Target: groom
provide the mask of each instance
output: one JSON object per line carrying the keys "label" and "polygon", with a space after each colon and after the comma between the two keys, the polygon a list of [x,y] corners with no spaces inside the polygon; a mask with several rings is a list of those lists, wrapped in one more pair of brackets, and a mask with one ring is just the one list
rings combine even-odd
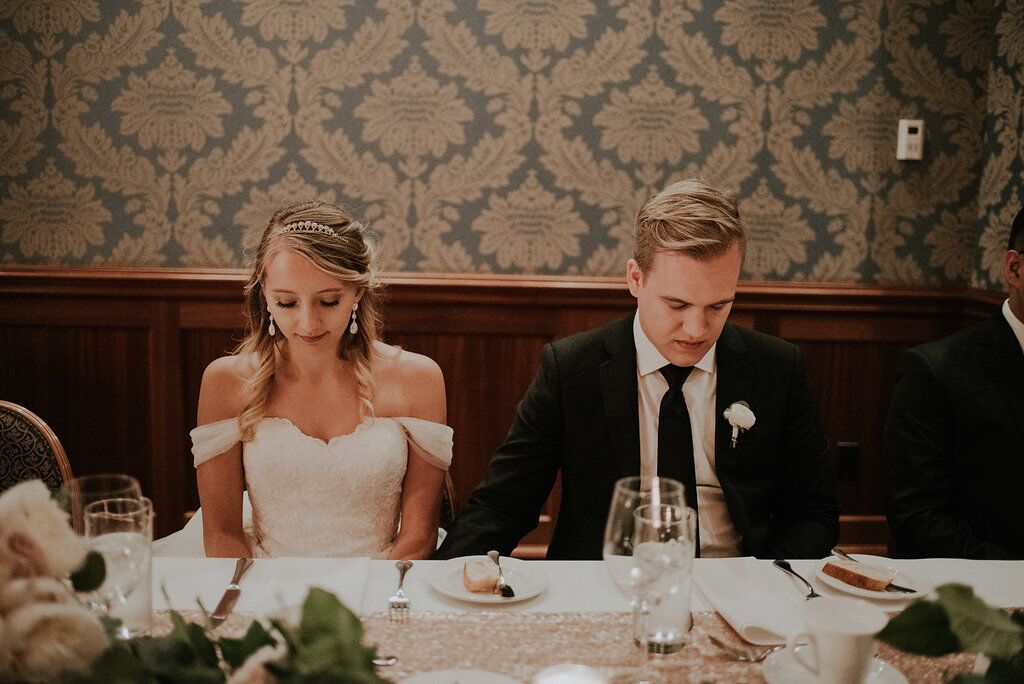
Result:
{"label": "groom", "polygon": [[643,205],[636,219],[634,257],[626,265],[628,287],[637,302],[636,315],[545,345],[538,374],[520,404],[506,440],[493,457],[487,473],[434,558],[486,553],[491,548],[508,555],[535,524],[560,470],[562,478],[561,505],[547,557],[551,559],[600,559],[605,521],[616,479],[636,474],[670,476],[685,482],[688,505],[697,509],[700,552],[703,557],[749,555],[765,558],[823,558],[838,537],[838,508],[828,450],[817,406],[808,388],[801,353],[790,343],[726,323],[734,299],[747,236],[734,202],[697,179],[671,185]]}

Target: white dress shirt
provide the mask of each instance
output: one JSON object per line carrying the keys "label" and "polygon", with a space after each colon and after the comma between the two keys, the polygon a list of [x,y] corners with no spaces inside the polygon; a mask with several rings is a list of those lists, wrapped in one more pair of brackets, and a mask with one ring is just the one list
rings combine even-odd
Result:
{"label": "white dress shirt", "polygon": [[[715,412],[717,377],[716,344],[695,366],[683,385],[682,390],[688,410],[693,440],[693,451],[699,509],[699,525],[702,557],[727,557],[740,555],[741,537],[731,523],[724,497],[715,469]],[[658,429],[661,402],[668,389],[668,383],[660,372],[661,368],[670,363],[659,352],[643,331],[637,314],[634,319],[633,330],[637,356],[637,371],[640,432],[641,476],[657,475]]]}
{"label": "white dress shirt", "polygon": [[1009,305],[1009,301],[1007,298],[1002,307],[1002,312],[1019,342],[1023,353],[1024,351],[1024,322],[1018,320],[1011,310]]}

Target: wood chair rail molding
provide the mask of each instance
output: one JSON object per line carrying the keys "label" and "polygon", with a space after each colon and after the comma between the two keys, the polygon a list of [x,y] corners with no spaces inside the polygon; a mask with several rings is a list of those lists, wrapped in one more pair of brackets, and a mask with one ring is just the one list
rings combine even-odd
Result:
{"label": "wood chair rail molding", "polygon": [[[202,372],[209,361],[234,347],[242,325],[242,288],[248,275],[240,270],[188,269],[60,268],[0,265],[0,398],[16,401],[44,417],[63,441],[76,473],[119,471],[137,475],[159,511],[157,534],[165,534],[181,526],[184,513],[198,506],[189,448]],[[843,510],[843,542],[858,550],[885,552],[888,539],[883,514],[885,469],[881,454],[881,435],[898,359],[906,347],[942,336],[997,311],[1004,294],[967,289],[741,281],[730,320],[793,341],[804,350],[827,430],[837,448],[838,487]],[[533,378],[544,343],[628,314],[635,307],[623,278],[390,273],[385,275],[385,338],[433,358],[442,366],[448,388],[449,422],[457,435],[452,473],[458,505],[464,503],[484,473],[489,456],[503,440],[519,399]],[[557,487],[536,531],[524,540],[520,555],[542,554],[551,531],[558,498]],[[480,368],[500,369],[500,373],[479,373]]]}
{"label": "wood chair rail molding", "polygon": [[[142,298],[241,299],[241,289],[247,278],[247,272],[235,269],[67,268],[41,266],[0,267],[0,294],[99,296]],[[1003,299],[1002,293],[965,288],[927,288],[878,285],[741,281],[738,287],[736,307],[742,309],[775,309],[779,300],[785,300],[788,308],[815,311],[880,312],[901,310],[908,313],[976,313]],[[442,302],[458,301],[520,304],[523,297],[544,294],[538,305],[552,307],[581,303],[597,306],[614,306],[629,302],[624,277],[545,276],[474,274],[386,273],[383,278],[388,290],[397,291],[411,298]]]}

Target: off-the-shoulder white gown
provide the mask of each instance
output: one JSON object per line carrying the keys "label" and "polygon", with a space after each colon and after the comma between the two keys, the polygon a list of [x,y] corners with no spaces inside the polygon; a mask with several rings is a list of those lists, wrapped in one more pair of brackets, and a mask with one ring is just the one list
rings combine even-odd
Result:
{"label": "off-the-shoulder white gown", "polygon": [[[325,441],[305,434],[287,418],[265,417],[257,425],[253,441],[243,443],[244,474],[251,510],[251,524],[246,525],[246,538],[255,556],[357,556],[386,557],[390,552],[399,525],[402,485],[410,453],[446,471],[452,459],[452,430],[449,426],[409,417],[367,418],[352,432]],[[237,418],[198,427],[191,432],[195,467],[225,451],[242,439]],[[410,442],[419,447],[415,452],[407,448]],[[201,522],[197,531],[201,545]],[[180,539],[170,546],[180,546]]]}

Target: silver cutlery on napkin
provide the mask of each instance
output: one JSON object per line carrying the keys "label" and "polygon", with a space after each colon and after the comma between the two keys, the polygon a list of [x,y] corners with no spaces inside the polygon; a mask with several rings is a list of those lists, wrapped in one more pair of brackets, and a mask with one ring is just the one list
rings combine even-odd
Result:
{"label": "silver cutlery on napkin", "polygon": [[241,590],[239,585],[244,575],[255,562],[250,558],[239,558],[236,564],[234,573],[222,597],[214,610],[210,615],[209,620],[211,628],[215,628],[222,624],[232,611],[239,597]]}
{"label": "silver cutlery on napkin", "polygon": [[495,550],[491,550],[487,554],[490,559],[498,566],[498,588],[501,595],[506,598],[510,598],[515,596],[513,589],[507,582],[504,577],[502,569],[499,560],[499,552]]}
{"label": "silver cutlery on napkin", "polygon": [[[917,593],[917,590],[894,583],[889,583],[884,589],[884,591],[900,593]],[[863,563],[839,548],[833,548],[831,552],[833,554],[840,558],[856,563]]]}
{"label": "silver cutlery on napkin", "polygon": [[773,560],[773,565],[779,568],[785,572],[793,576],[799,580],[808,588],[809,592],[805,598],[808,599],[816,598],[820,597],[808,580],[795,571],[787,560],[779,559]]}

